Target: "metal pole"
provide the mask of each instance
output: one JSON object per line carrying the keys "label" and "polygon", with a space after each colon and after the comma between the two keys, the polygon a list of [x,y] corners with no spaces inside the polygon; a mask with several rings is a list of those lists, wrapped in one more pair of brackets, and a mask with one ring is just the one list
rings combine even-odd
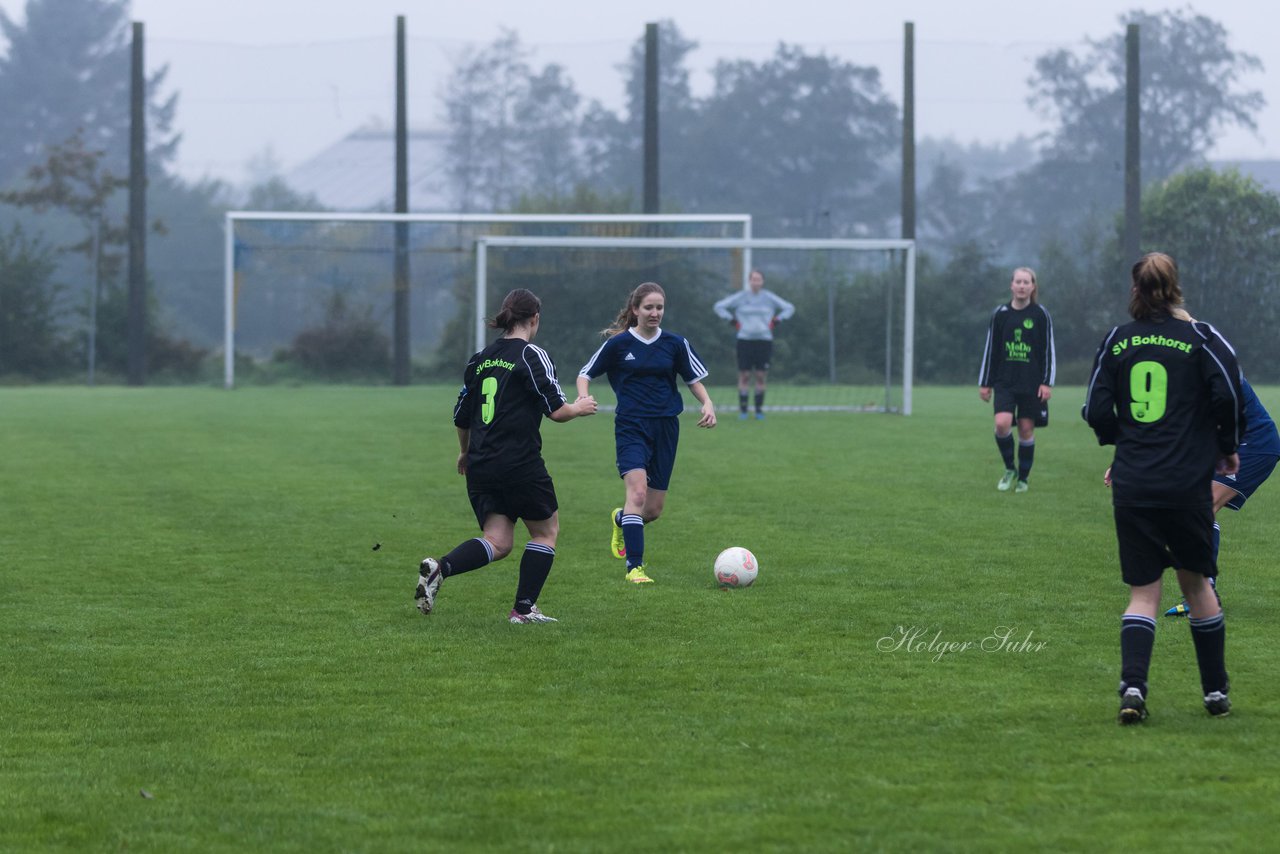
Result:
{"label": "metal pole", "polygon": [[1124,237],[1124,258],[1121,265],[1121,274],[1138,259],[1141,250],[1141,207],[1140,74],[1140,56],[1139,25],[1129,24],[1126,33],[1126,101],[1124,206],[1125,214]]}
{"label": "metal pole", "polygon": [[95,383],[97,315],[100,291],[100,245],[101,211],[95,211],[91,227],[92,259],[92,289],[90,307],[88,346],[88,385],[92,387]]}
{"label": "metal pole", "polygon": [[234,242],[235,219],[228,213],[225,217],[224,248],[224,388],[231,389],[234,384],[234,352],[235,330],[235,296],[236,258]]}
{"label": "metal pole", "polygon": [[[885,374],[884,411],[888,413],[891,409],[892,370],[893,328],[893,297],[894,283],[886,278],[886,312],[885,335]],[[890,267],[892,267],[897,258],[890,256]]]}
{"label": "metal pole", "polygon": [[[409,307],[409,274],[408,223],[398,221],[395,226],[393,320],[393,385],[408,385],[410,380],[409,340],[410,336]],[[406,95],[405,16],[396,17],[396,118],[395,141],[395,213],[408,213],[407,116]]]}
{"label": "metal pole", "polygon": [[906,21],[904,36],[904,80],[901,209],[901,238],[915,239],[916,226],[915,121],[914,68],[914,24]]}
{"label": "metal pole", "polygon": [[916,257],[916,250],[914,243],[906,249],[906,276],[904,302],[903,384],[903,392],[902,415],[912,415],[912,409],[914,370],[915,289]]}
{"label": "metal pole", "polygon": [[658,24],[649,22],[646,26],[645,39],[645,75],[643,129],[643,211],[648,214],[658,213],[660,209],[659,180],[659,35]]}
{"label": "metal pole", "polygon": [[475,353],[484,349],[485,331],[485,296],[487,289],[487,243],[481,239],[476,245],[477,259],[476,263],[475,310],[474,327]]}
{"label": "metal pole", "polygon": [[146,98],[144,64],[144,24],[135,21],[132,26],[131,115],[130,126],[128,288],[128,384],[136,386],[146,384],[146,188],[145,108]]}

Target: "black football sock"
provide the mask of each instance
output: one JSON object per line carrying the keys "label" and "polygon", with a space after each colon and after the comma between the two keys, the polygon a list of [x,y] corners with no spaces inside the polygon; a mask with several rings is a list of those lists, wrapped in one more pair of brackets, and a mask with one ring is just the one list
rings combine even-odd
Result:
{"label": "black football sock", "polygon": [[1150,617],[1127,613],[1123,615],[1120,637],[1122,664],[1120,692],[1122,696],[1126,688],[1137,687],[1146,698],[1148,687],[1147,682],[1155,635],[1156,622]]}
{"label": "black football sock", "polygon": [[1012,470],[1015,468],[1014,459],[1014,441],[1012,433],[1002,436],[995,434],[995,440],[1005,465],[1006,470]]}
{"label": "black football sock", "polygon": [[442,569],[442,576],[447,577],[459,574],[483,567],[492,561],[492,547],[484,538],[473,538],[460,544],[441,559]]}
{"label": "black football sock", "polygon": [[738,396],[739,398],[739,406],[741,414],[746,414],[748,411],[748,404],[749,396],[747,391],[740,391]]}
{"label": "black football sock", "polygon": [[529,542],[526,546],[520,564],[518,585],[514,609],[521,614],[528,614],[538,598],[551,569],[555,554],[554,548],[539,543]]}
{"label": "black football sock", "polygon": [[621,522],[626,550],[626,566],[629,570],[643,565],[644,539],[644,524],[641,516],[637,514],[623,514]]}
{"label": "black football sock", "polygon": [[754,393],[754,403],[755,411],[758,413],[762,412],[765,395],[765,391],[761,390]]}
{"label": "black football sock", "polygon": [[1189,622],[1204,694],[1215,691],[1228,692],[1228,678],[1224,658],[1225,636],[1225,623],[1224,616],[1221,612],[1213,617],[1201,619],[1192,617]]}
{"label": "black football sock", "polygon": [[1019,440],[1018,455],[1018,479],[1022,481],[1026,481],[1034,461],[1035,443],[1034,439],[1029,440]]}

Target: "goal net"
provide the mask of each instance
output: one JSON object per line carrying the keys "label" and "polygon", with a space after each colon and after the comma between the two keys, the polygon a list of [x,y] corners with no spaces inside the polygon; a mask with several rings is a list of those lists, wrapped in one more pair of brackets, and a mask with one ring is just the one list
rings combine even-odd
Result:
{"label": "goal net", "polygon": [[[542,298],[544,319],[538,341],[557,361],[562,382],[567,381],[603,341],[599,331],[611,324],[637,283],[656,280],[667,294],[664,327],[689,339],[711,373],[706,381],[719,408],[736,412],[739,403],[735,329],[712,310],[716,302],[745,286],[745,273],[757,268],[765,277],[765,287],[795,306],[794,316],[776,327],[764,401],[764,411],[870,411],[912,413],[915,247],[911,240],[755,239],[748,237],[666,237],[520,236],[487,234],[476,239],[471,351],[479,350],[493,333],[484,326],[509,290],[525,286]],[[607,384],[592,386],[603,405],[610,393]]]}
{"label": "goal net", "polygon": [[[396,335],[407,341],[412,382],[454,382],[474,349],[473,318],[497,306],[477,303],[474,278],[476,242],[482,236],[513,236],[625,238],[751,238],[751,216],[744,214],[706,215],[625,215],[407,214],[237,211],[226,214],[224,256],[224,384],[305,381],[384,383],[391,381]],[[747,261],[740,249],[730,261],[733,277],[742,282]],[[567,373],[578,351],[565,351],[561,371]],[[545,254],[540,264],[558,263]],[[405,285],[397,289],[398,269]]]}

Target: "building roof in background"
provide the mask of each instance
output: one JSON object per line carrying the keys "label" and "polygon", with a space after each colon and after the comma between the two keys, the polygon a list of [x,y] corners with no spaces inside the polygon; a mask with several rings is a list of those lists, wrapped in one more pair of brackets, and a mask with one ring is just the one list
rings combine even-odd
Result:
{"label": "building roof in background", "polygon": [[1254,179],[1266,190],[1272,193],[1280,193],[1280,160],[1212,160],[1209,165],[1219,172],[1228,169],[1235,169],[1243,175]]}
{"label": "building roof in background", "polygon": [[[395,190],[395,130],[381,127],[364,127],[350,134],[288,172],[284,177],[289,186],[300,193],[314,195],[327,209],[357,212],[393,210]],[[447,132],[439,129],[417,129],[408,132],[408,202],[410,212],[444,212],[453,209],[448,199],[446,176],[444,172]]]}

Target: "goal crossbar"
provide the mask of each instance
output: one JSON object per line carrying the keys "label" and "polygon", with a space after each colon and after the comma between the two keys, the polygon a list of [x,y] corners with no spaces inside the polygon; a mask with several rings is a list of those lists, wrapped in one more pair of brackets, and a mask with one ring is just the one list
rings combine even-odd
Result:
{"label": "goal crossbar", "polygon": [[832,250],[858,251],[895,250],[905,252],[904,311],[904,329],[902,355],[903,387],[901,413],[911,415],[914,355],[915,273],[916,262],[915,241],[907,239],[815,239],[753,238],[748,235],[742,238],[648,238],[550,237],[485,235],[476,238],[475,348],[477,352],[484,348],[486,331],[485,314],[487,287],[487,254],[490,247],[511,248],[658,249],[707,249],[742,250],[745,256],[744,273],[751,269],[749,253],[753,250]]}

